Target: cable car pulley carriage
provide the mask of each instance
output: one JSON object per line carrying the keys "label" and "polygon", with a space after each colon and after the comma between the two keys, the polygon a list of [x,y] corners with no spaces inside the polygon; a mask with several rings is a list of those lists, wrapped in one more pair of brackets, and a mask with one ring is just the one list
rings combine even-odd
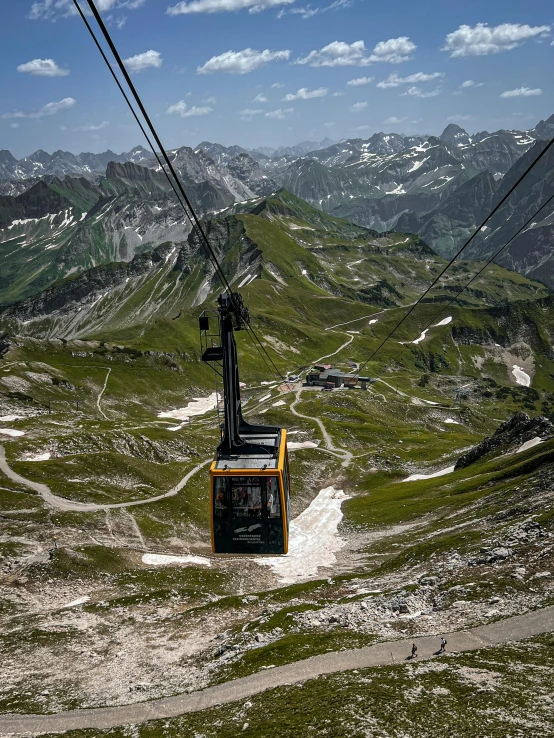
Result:
{"label": "cable car pulley carriage", "polygon": [[274,426],[254,425],[247,422],[242,414],[237,351],[234,332],[246,328],[249,323],[249,313],[239,293],[222,293],[218,299],[219,307],[217,311],[218,332],[210,334],[209,316],[206,310],[199,318],[201,339],[202,359],[210,364],[223,381],[224,419],[221,429],[221,439],[216,451],[216,457],[210,468],[210,504],[212,547],[214,553],[239,554],[286,554],[288,550],[290,483],[285,429]]}

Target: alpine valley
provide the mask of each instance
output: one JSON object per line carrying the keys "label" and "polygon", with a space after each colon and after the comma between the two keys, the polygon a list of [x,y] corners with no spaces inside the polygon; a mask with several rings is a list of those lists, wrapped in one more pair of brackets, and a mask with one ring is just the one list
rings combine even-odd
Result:
{"label": "alpine valley", "polygon": [[[442,274],[449,260],[554,136],[553,116],[527,131],[469,132],[450,124],[439,137],[379,133],[369,138],[253,150],[207,142],[168,152],[227,280],[248,306],[255,335],[236,331],[243,412],[250,422],[287,428],[292,493],[289,555],[258,557],[213,556],[210,532],[209,465],[220,438],[220,380],[201,359],[198,317],[213,313],[222,288],[218,273],[155,157],[140,146],[120,155],[39,151],[20,160],[0,151],[0,734],[106,738],[361,736],[553,735],[554,674],[554,204],[554,150],[550,148],[464,253]],[[331,390],[306,382],[307,369],[330,364],[352,380]],[[487,261],[530,218],[528,226],[490,266]]]}

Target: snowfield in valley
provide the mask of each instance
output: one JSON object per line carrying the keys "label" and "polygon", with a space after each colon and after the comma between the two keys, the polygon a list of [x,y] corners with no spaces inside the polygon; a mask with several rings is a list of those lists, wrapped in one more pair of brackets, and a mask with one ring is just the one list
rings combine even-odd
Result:
{"label": "snowfield in valley", "polygon": [[336,561],[335,553],[346,544],[337,534],[338,526],[343,516],[341,508],[343,502],[350,498],[342,491],[331,486],[320,490],[317,496],[303,512],[291,522],[290,526],[288,555],[284,557],[267,557],[255,559],[257,564],[271,568],[281,583],[287,584],[304,581],[317,577],[319,569],[332,566]]}

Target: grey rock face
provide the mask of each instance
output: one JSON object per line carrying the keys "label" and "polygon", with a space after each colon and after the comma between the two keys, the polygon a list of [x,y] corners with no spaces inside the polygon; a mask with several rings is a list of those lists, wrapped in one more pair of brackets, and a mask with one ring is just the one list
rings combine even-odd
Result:
{"label": "grey rock face", "polygon": [[228,161],[227,168],[233,176],[247,186],[249,190],[257,195],[264,196],[268,195],[274,192],[278,189],[278,185],[272,178],[265,174],[259,165],[247,152],[239,154]]}
{"label": "grey rock face", "polygon": [[464,468],[474,463],[492,451],[499,449],[507,449],[515,444],[520,445],[535,437],[545,438],[554,435],[554,426],[548,418],[541,416],[532,419],[526,413],[516,413],[512,418],[502,423],[492,436],[486,438],[479,444],[459,458],[455,466],[456,470]]}

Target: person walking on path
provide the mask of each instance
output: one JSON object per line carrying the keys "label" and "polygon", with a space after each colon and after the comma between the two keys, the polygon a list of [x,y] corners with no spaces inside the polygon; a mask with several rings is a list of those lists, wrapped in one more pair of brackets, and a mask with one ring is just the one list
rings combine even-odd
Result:
{"label": "person walking on path", "polygon": [[447,644],[447,640],[443,637],[441,639],[441,643],[439,653],[444,653]]}
{"label": "person walking on path", "polygon": [[415,643],[413,643],[412,646],[411,654],[411,658],[414,659],[416,656],[417,658],[417,647]]}

